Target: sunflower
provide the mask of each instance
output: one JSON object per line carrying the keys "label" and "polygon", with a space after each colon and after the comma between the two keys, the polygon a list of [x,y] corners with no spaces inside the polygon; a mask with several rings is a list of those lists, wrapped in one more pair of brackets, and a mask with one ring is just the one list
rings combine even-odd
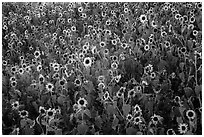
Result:
{"label": "sunflower", "polygon": [[46,112],[46,116],[52,119],[53,119],[56,113],[56,110],[54,109],[49,108]]}
{"label": "sunflower", "polygon": [[40,106],[39,108],[39,112],[41,115],[45,115],[46,113],[46,109],[44,107]]}
{"label": "sunflower", "polygon": [[130,114],[129,113],[126,117],[126,119],[129,123],[130,122],[133,120],[133,116]]}
{"label": "sunflower", "polygon": [[158,115],[154,114],[151,118],[151,119],[154,125],[155,123],[155,125],[158,124],[158,122],[161,123],[162,117]]}
{"label": "sunflower", "polygon": [[100,82],[98,85],[98,89],[101,91],[106,87],[105,84]]}
{"label": "sunflower", "polygon": [[79,104],[79,108],[85,108],[87,105],[87,100],[85,98],[81,98],[81,96],[77,102],[78,106]]}
{"label": "sunflower", "polygon": [[136,104],[133,109],[134,115],[135,116],[137,117],[142,115],[142,110],[138,104]]}
{"label": "sunflower", "polygon": [[47,83],[46,88],[47,90],[51,92],[53,90],[54,86],[52,83]]}
{"label": "sunflower", "polygon": [[73,110],[76,111],[79,109],[79,105],[75,103],[73,106]]}
{"label": "sunflower", "polygon": [[28,116],[28,111],[24,110],[20,111],[19,110],[20,117],[23,118],[27,118]]}
{"label": "sunflower", "polygon": [[147,22],[147,16],[143,14],[141,16],[140,14],[139,20],[140,18],[140,22],[144,23]]}
{"label": "sunflower", "polygon": [[181,134],[185,134],[188,130],[188,125],[185,123],[180,123],[178,129],[178,130]]}
{"label": "sunflower", "polygon": [[123,94],[121,91],[117,91],[116,95],[118,98],[122,98]]}
{"label": "sunflower", "polygon": [[104,101],[105,100],[108,100],[110,96],[108,91],[106,91],[103,96]]}
{"label": "sunflower", "polygon": [[136,125],[140,124],[141,122],[142,124],[142,120],[140,116],[138,116],[134,118],[133,123]]}
{"label": "sunflower", "polygon": [[12,109],[16,110],[19,109],[19,102],[17,101],[14,102],[10,105],[12,105]]}
{"label": "sunflower", "polygon": [[91,67],[92,61],[93,60],[89,57],[85,57],[83,63],[86,68],[89,67]]}
{"label": "sunflower", "polygon": [[187,110],[186,112],[186,116],[187,116],[189,120],[193,120],[195,117],[196,116],[195,111],[191,110]]}
{"label": "sunflower", "polygon": [[128,92],[128,98],[135,97],[135,93],[136,93],[134,89],[130,90]]}
{"label": "sunflower", "polygon": [[172,129],[168,129],[167,131],[167,135],[176,135],[175,131]]}

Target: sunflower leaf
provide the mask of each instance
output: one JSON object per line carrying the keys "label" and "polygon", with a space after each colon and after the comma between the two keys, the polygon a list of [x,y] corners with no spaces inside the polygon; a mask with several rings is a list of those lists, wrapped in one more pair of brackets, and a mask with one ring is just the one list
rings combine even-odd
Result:
{"label": "sunflower leaf", "polygon": [[131,106],[128,104],[124,104],[122,108],[123,112],[123,113],[126,117],[129,113],[131,109]]}

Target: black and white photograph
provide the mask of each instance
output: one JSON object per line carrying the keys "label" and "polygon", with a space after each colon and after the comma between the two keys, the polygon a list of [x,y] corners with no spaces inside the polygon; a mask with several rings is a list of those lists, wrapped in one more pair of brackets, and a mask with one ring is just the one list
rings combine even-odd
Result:
{"label": "black and white photograph", "polygon": [[2,27],[1,36],[2,67],[1,82],[1,112],[2,118],[1,123],[2,135],[202,135],[202,10],[202,2],[186,1],[181,2],[155,1],[150,2],[142,1],[67,1],[62,2],[58,1],[52,2],[29,2],[24,1],[14,2],[1,2],[1,23]]}

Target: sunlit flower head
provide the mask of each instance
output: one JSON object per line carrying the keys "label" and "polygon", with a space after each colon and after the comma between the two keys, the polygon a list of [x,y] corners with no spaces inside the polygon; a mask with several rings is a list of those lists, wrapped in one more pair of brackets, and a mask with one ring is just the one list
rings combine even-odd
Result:
{"label": "sunlit flower head", "polygon": [[85,108],[87,105],[88,104],[86,99],[85,98],[81,98],[81,96],[77,102],[78,106],[79,104],[79,108]]}
{"label": "sunlit flower head", "polygon": [[123,94],[121,91],[117,91],[116,94],[116,95],[118,98],[122,98]]}
{"label": "sunlit flower head", "polygon": [[178,130],[181,134],[185,134],[188,130],[188,125],[185,123],[181,124],[183,123],[180,123],[178,129]]}
{"label": "sunlit flower head", "polygon": [[172,129],[168,129],[167,131],[167,135],[176,135],[175,131]]}
{"label": "sunlit flower head", "polygon": [[46,88],[49,92],[52,92],[54,87],[55,86],[51,83],[47,83]]}
{"label": "sunlit flower head", "polygon": [[120,80],[121,78],[121,75],[118,75],[114,77],[114,78],[117,84]]}
{"label": "sunlit flower head", "polygon": [[142,110],[138,104],[136,104],[133,109],[133,111],[135,114],[136,115],[142,112]]}
{"label": "sunlit flower head", "polygon": [[142,23],[148,22],[147,21],[147,16],[143,14],[142,15],[141,14],[139,18]]}
{"label": "sunlit flower head", "polygon": [[98,81],[102,83],[104,83],[105,79],[105,76],[104,75],[100,75],[99,77],[98,75]]}
{"label": "sunlit flower head", "polygon": [[133,116],[130,114],[129,113],[126,117],[126,119],[129,123],[130,122],[133,120]]}
{"label": "sunlit flower head", "polygon": [[113,69],[117,69],[118,68],[118,64],[115,62],[114,61],[111,65],[112,70]]}
{"label": "sunlit flower head", "polygon": [[39,112],[41,115],[45,115],[47,110],[43,107],[41,105],[39,108]]}
{"label": "sunlit flower head", "polygon": [[132,89],[128,91],[128,98],[135,97],[135,93],[136,93],[134,89]]}
{"label": "sunlit flower head", "polygon": [[46,112],[47,112],[46,115],[48,117],[52,119],[53,119],[56,113],[56,110],[54,109],[49,108]]}
{"label": "sunlit flower head", "polygon": [[136,125],[140,124],[141,122],[142,124],[142,120],[140,116],[138,116],[134,118],[133,123]]}
{"label": "sunlit flower head", "polygon": [[28,111],[24,110],[20,111],[19,110],[19,114],[21,118],[27,118],[28,116]]}
{"label": "sunlit flower head", "polygon": [[108,100],[110,96],[108,91],[106,91],[103,96],[104,101],[105,100]]}
{"label": "sunlit flower head", "polygon": [[19,109],[19,102],[17,101],[14,102],[10,105],[12,105],[12,109],[16,110]]}
{"label": "sunlit flower head", "polygon": [[75,79],[74,83],[76,86],[80,86],[81,84],[81,80],[79,79]]}
{"label": "sunlit flower head", "polygon": [[196,116],[195,111],[191,110],[187,110],[186,112],[186,116],[187,116],[189,120],[193,120],[195,117]]}
{"label": "sunlit flower head", "polygon": [[161,123],[163,118],[161,116],[154,114],[151,118],[151,119],[154,125],[155,123],[155,125],[158,124],[158,122]]}
{"label": "sunlit flower head", "polygon": [[142,92],[142,88],[139,84],[137,87],[136,85],[136,93],[141,93]]}
{"label": "sunlit flower head", "polygon": [[93,60],[89,57],[85,57],[83,63],[86,68],[89,67],[91,67],[92,61]]}
{"label": "sunlit flower head", "polygon": [[76,102],[73,106],[73,110],[76,111],[79,109],[79,106]]}
{"label": "sunlit flower head", "polygon": [[106,85],[105,87],[105,84],[100,82],[98,85],[98,88],[101,92],[104,88],[105,90]]}

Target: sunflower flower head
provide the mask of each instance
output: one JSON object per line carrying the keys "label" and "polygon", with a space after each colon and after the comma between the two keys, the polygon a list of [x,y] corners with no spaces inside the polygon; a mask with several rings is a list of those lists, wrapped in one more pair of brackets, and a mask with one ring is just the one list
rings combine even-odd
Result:
{"label": "sunflower flower head", "polygon": [[77,102],[77,104],[78,104],[80,109],[83,108],[85,108],[87,105],[88,104],[86,99],[85,98],[81,98],[81,96]]}
{"label": "sunflower flower head", "polygon": [[185,134],[188,130],[188,125],[185,123],[180,123],[178,129],[178,130],[180,133],[181,134]]}
{"label": "sunflower flower head", "polygon": [[20,111],[19,110],[19,114],[21,118],[27,118],[28,116],[28,111],[24,110]]}

